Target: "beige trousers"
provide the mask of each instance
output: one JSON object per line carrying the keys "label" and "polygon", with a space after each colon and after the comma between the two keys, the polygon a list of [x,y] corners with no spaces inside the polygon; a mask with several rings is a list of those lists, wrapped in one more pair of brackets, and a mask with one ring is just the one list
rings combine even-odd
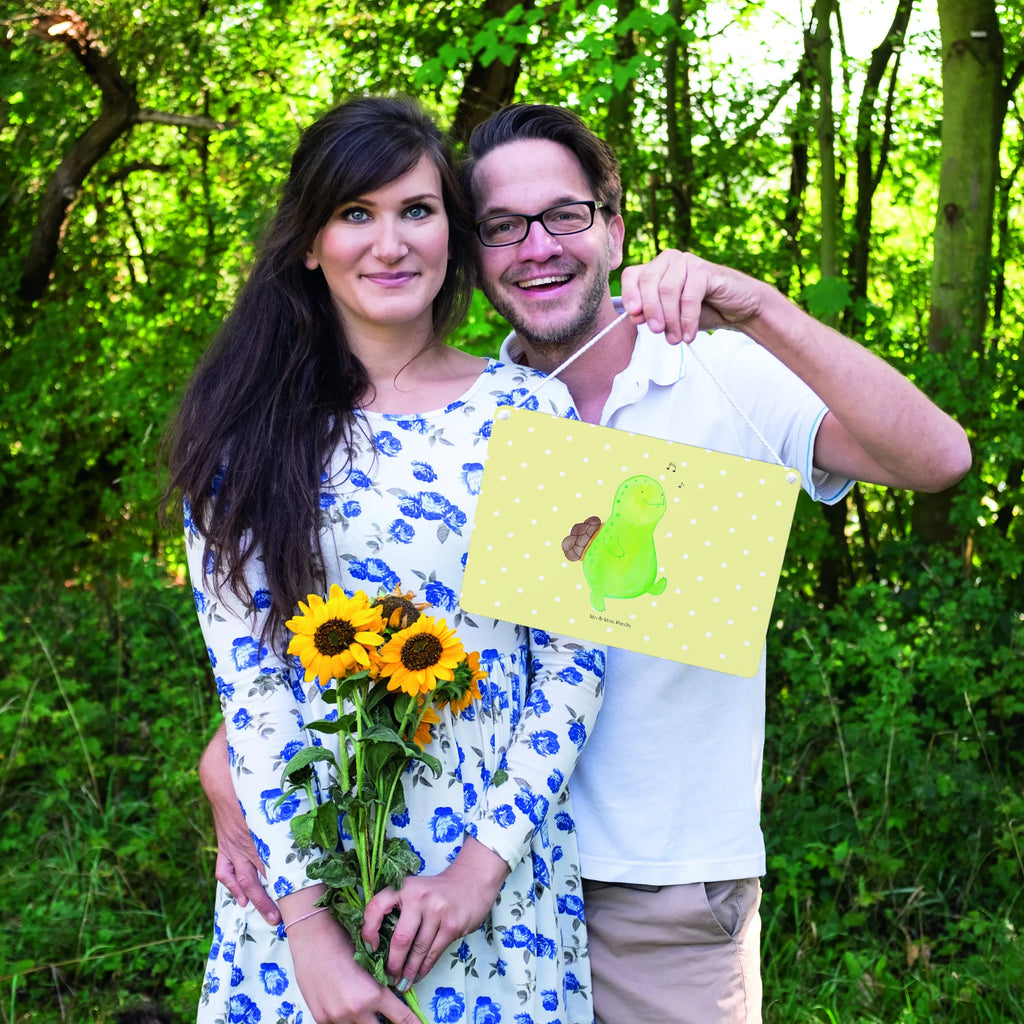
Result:
{"label": "beige trousers", "polygon": [[592,972],[596,1024],[761,1024],[759,881],[754,879],[655,887],[584,881],[584,898]]}

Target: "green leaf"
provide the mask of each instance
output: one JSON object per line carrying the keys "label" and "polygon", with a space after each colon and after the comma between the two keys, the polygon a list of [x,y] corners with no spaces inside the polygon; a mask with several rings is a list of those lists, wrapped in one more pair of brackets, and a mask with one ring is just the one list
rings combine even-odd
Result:
{"label": "green leaf", "polygon": [[366,961],[356,959],[368,970],[372,973],[377,969],[376,965],[382,965],[386,964],[395,927],[399,918],[399,912],[394,909],[386,913],[379,930],[379,943],[375,953],[366,943],[361,941],[356,943],[357,949],[362,951]]}
{"label": "green leaf", "polygon": [[351,731],[349,724],[341,715],[338,719],[332,720],[321,719],[307,724],[308,729],[326,734],[336,734],[343,731]]}
{"label": "green leaf", "polygon": [[816,318],[823,319],[833,317],[843,312],[851,303],[852,286],[847,279],[839,277],[823,277],[818,281],[805,287],[802,296],[809,313]]}
{"label": "green leaf", "polygon": [[317,817],[315,810],[310,810],[293,816],[289,822],[295,843],[301,847],[308,848],[313,845],[313,834]]}
{"label": "green leaf", "polygon": [[319,880],[333,889],[357,889],[361,882],[357,856],[354,850],[332,851],[306,868],[308,877]]}
{"label": "green leaf", "polygon": [[423,750],[416,748],[412,759],[422,762],[430,768],[435,777],[440,777],[442,773],[442,766],[440,760]]}
{"label": "green leaf", "polygon": [[468,49],[464,44],[454,45],[445,42],[439,49],[438,54],[446,67],[450,69],[455,67],[460,63],[470,57],[470,53]]}
{"label": "green leaf", "polygon": [[404,787],[400,784],[395,787],[390,804],[387,810],[389,816],[402,814],[406,809],[406,804]]}
{"label": "green leaf", "polygon": [[355,947],[357,961],[372,974],[374,969],[371,959],[375,954],[369,953],[365,954],[368,958],[365,963],[358,959],[359,951],[365,947],[360,935],[363,921],[363,908],[340,902],[332,906],[332,913],[347,931]]}
{"label": "green leaf", "polygon": [[318,806],[315,813],[315,822],[313,828],[313,838],[314,844],[325,850],[334,849],[338,842],[338,810],[333,802],[328,802]]}
{"label": "green leaf", "polygon": [[[379,984],[386,986],[387,982],[385,967],[386,951],[383,947],[374,953],[364,948],[362,944],[357,944],[353,959],[365,970],[374,977]],[[361,920],[357,932],[357,935],[361,927]]]}
{"label": "green leaf", "polygon": [[364,742],[363,747],[364,764],[368,773],[379,779],[391,778],[400,774],[408,763],[409,759],[409,753],[406,745],[396,735],[394,740],[379,739],[372,742]]}
{"label": "green leaf", "polygon": [[633,81],[636,76],[636,71],[631,62],[630,64],[618,66],[613,69],[612,74],[613,83],[616,89],[621,91],[627,85]]}
{"label": "green leaf", "polygon": [[373,715],[374,721],[385,721],[382,715],[386,714],[391,721],[395,721],[398,715],[398,700],[402,697],[407,695],[390,691],[384,684],[372,686],[363,701],[363,707],[368,712],[378,712]]}
{"label": "green leaf", "polygon": [[312,776],[312,764],[319,762],[327,762],[337,769],[337,762],[332,752],[322,746],[305,746],[289,759],[282,772],[282,786],[300,787]]}
{"label": "green leaf", "polygon": [[363,743],[374,743],[378,742],[389,743],[395,743],[404,747],[404,742],[399,735],[393,726],[386,724],[374,724],[365,730],[362,737]]}
{"label": "green leaf", "polygon": [[331,792],[331,798],[332,802],[337,809],[339,815],[350,814],[357,816],[360,812],[360,806],[353,792],[342,792],[339,787],[332,787]]}
{"label": "green leaf", "polygon": [[412,849],[408,841],[403,838],[391,837],[385,843],[380,864],[379,879],[381,885],[399,890],[407,876],[418,873],[421,869],[421,858]]}

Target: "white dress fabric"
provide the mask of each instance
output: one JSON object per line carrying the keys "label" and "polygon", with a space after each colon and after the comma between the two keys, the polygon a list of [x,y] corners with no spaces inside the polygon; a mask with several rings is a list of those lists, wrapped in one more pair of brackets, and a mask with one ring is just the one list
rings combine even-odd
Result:
{"label": "white dress fabric", "polygon": [[[435,412],[412,415],[362,414],[350,471],[341,457],[323,482],[320,502],[323,549],[330,583],[371,595],[398,585],[434,606],[426,611],[454,626],[467,651],[478,651],[489,678],[479,683],[484,699],[456,720],[445,710],[428,749],[444,766],[440,778],[419,764],[403,777],[407,810],[392,819],[391,833],[407,837],[429,875],[448,866],[468,833],[504,858],[512,867],[493,912],[478,930],[452,945],[415,991],[427,1018],[440,1024],[591,1024],[593,1017],[574,822],[566,784],[601,703],[605,655],[601,647],[464,613],[457,602],[495,407],[517,404],[575,418],[567,390],[551,381],[538,396],[527,396],[539,378],[531,371],[491,362],[463,398]],[[304,723],[335,716],[295,659],[284,659],[258,641],[270,598],[256,568],[249,577],[254,599],[246,608],[226,591],[216,594],[203,565],[204,541],[186,509],[186,540],[196,602],[226,718],[234,785],[266,871],[268,892],[278,897],[311,884],[304,869],[317,856],[294,846],[288,820],[306,806],[297,795],[279,805],[282,766],[303,744],[336,743],[338,738],[304,730]],[[219,885],[215,926],[198,1015],[201,1024],[314,1024],[297,986],[284,929],[268,927],[251,906],[243,908]],[[508,773],[500,784],[490,785],[499,767]]]}

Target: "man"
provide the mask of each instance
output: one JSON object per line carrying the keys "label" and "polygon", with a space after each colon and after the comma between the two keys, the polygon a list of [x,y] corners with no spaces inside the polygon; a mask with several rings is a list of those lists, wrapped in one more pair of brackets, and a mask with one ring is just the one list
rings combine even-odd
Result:
{"label": "man", "polygon": [[[761,762],[764,736],[765,665],[749,680],[619,650],[609,650],[605,704],[573,777],[572,790],[580,848],[598,1024],[727,1024],[760,1021],[759,902],[765,855],[759,820]],[[854,479],[933,492],[951,486],[968,471],[971,456],[964,431],[899,373],[855,343],[812,319],[769,285],[688,254],[669,252],[646,266],[622,271],[623,306],[631,314],[561,373],[584,420],[748,457],[765,458],[763,444],[732,405],[734,400],[788,464],[801,470],[805,488],[820,501],[840,501]],[[620,314],[607,280],[623,259],[621,188],[615,155],[574,115],[556,106],[514,105],[499,112],[474,131],[466,177],[476,207],[480,287],[514,329],[501,354],[550,373]],[[229,801],[220,801],[218,876],[236,893],[243,889],[270,914],[270,901],[258,886],[243,824],[225,824]],[[208,791],[225,780],[223,749],[210,748],[201,769]]]}

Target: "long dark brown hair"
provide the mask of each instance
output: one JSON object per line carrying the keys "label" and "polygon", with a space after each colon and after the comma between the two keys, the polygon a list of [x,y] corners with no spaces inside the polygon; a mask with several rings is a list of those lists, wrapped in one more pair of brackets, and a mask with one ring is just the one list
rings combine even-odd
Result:
{"label": "long dark brown hair", "polygon": [[335,450],[351,451],[357,404],[371,387],[366,369],[351,351],[321,269],[308,270],[303,262],[316,236],[340,205],[400,178],[426,156],[439,168],[452,253],[444,283],[433,304],[433,331],[439,344],[464,317],[472,294],[472,222],[445,137],[418,104],[405,98],[369,97],[346,102],[326,113],[304,132],[294,154],[280,204],[259,249],[256,262],[231,311],[195,371],[164,441],[169,479],[162,507],[165,515],[182,501],[205,540],[204,565],[217,586],[227,585],[243,603],[253,601],[245,576],[249,561],[259,555],[271,601],[264,637],[270,639],[307,593],[325,589],[325,568],[319,537],[319,487]]}

